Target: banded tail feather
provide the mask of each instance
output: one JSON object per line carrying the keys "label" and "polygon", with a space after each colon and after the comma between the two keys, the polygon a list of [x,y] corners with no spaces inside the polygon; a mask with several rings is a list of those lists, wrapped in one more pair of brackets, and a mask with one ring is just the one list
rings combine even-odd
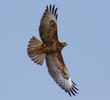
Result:
{"label": "banded tail feather", "polygon": [[31,59],[31,60],[35,62],[33,63],[38,63],[36,64],[42,65],[45,57],[45,52],[44,54],[41,50],[42,44],[43,43],[39,41],[41,40],[39,40],[33,36],[30,40],[28,46],[27,50],[28,54],[28,55]]}

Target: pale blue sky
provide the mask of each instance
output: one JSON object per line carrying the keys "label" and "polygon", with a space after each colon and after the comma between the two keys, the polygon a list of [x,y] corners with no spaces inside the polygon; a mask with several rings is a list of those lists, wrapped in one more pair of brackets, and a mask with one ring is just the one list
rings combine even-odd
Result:
{"label": "pale blue sky", "polygon": [[[110,0],[0,0],[0,62],[1,60],[0,67],[0,100],[110,100]],[[80,91],[78,95],[71,97],[58,87],[51,77],[49,75],[46,66],[45,61],[42,67],[35,64],[31,61],[27,55],[27,45],[29,40],[33,35],[39,38],[38,29],[40,22],[41,17],[45,9],[45,6],[51,4],[51,3],[56,5],[58,8],[58,36],[61,41],[66,41],[69,45],[65,47],[62,53],[67,67],[71,77],[73,81],[77,84]]]}

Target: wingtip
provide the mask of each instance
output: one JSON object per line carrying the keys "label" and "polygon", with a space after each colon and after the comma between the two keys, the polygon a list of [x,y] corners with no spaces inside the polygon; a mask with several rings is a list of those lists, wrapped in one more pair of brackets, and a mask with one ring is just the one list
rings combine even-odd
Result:
{"label": "wingtip", "polygon": [[52,15],[53,13],[56,18],[57,21],[58,13],[57,12],[58,8],[55,7],[55,3],[54,5],[50,4],[49,7],[47,4],[45,12],[46,11],[48,11],[52,13]]}
{"label": "wingtip", "polygon": [[54,6],[53,4],[52,13],[54,13],[55,4]]}
{"label": "wingtip", "polygon": [[71,97],[72,96],[69,90],[68,93]]}
{"label": "wingtip", "polygon": [[46,11],[48,11],[48,4],[46,7]]}
{"label": "wingtip", "polygon": [[50,8],[49,6],[50,10],[51,13],[52,5],[53,4],[50,4]]}
{"label": "wingtip", "polygon": [[72,86],[69,91],[67,91],[70,96],[73,96],[71,95],[76,96],[77,95],[79,90],[76,86],[76,85],[72,80]]}
{"label": "wingtip", "polygon": [[78,85],[72,81],[72,83],[76,86]]}

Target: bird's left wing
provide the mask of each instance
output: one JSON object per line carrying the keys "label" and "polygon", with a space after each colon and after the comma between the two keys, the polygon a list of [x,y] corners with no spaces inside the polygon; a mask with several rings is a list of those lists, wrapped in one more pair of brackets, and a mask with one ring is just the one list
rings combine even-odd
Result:
{"label": "bird's left wing", "polygon": [[72,93],[73,95],[77,94],[77,90],[78,90],[76,87],[76,85],[71,79],[69,76],[66,68],[62,57],[61,52],[58,53],[46,55],[46,62],[48,69],[49,74],[50,74],[58,85],[64,90],[65,90],[65,92],[69,93],[70,97]]}

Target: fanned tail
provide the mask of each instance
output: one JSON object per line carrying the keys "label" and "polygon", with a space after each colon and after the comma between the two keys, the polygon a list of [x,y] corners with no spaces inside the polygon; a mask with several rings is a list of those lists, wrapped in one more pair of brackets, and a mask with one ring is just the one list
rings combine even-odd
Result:
{"label": "fanned tail", "polygon": [[43,53],[41,49],[42,47],[42,45],[43,43],[33,36],[30,40],[28,46],[27,50],[28,54],[28,55],[31,59],[31,60],[35,62],[33,63],[36,63],[40,65],[42,65],[45,57],[45,53]]}

